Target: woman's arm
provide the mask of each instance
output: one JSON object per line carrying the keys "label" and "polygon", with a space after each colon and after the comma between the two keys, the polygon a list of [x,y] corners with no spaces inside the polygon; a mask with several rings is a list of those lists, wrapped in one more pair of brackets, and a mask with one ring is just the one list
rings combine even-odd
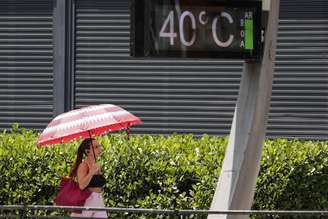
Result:
{"label": "woman's arm", "polygon": [[92,176],[94,175],[93,171],[90,171],[88,165],[86,163],[82,162],[79,166],[78,168],[77,175],[77,179],[80,189],[82,190],[86,188],[91,180]]}

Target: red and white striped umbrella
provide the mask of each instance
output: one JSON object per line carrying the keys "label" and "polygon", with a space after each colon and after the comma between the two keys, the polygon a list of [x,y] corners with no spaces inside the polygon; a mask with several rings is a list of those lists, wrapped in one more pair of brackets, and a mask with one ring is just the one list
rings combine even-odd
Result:
{"label": "red and white striped umbrella", "polygon": [[56,117],[49,123],[47,127],[41,134],[37,142],[38,146],[43,146],[51,144],[57,144],[62,143],[81,138],[87,138],[107,133],[108,132],[124,129],[130,126],[135,125],[141,123],[141,119],[135,116],[129,112],[115,105],[109,104],[103,104],[99,105],[90,106],[79,109],[74,110],[61,114]]}

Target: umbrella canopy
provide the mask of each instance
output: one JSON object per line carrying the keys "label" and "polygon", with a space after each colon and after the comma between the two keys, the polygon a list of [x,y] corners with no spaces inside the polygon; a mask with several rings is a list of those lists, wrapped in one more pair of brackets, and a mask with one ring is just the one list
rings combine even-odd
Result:
{"label": "umbrella canopy", "polygon": [[70,111],[59,115],[52,120],[41,134],[37,142],[38,146],[43,146],[51,144],[57,144],[62,143],[81,138],[87,138],[107,133],[108,132],[124,129],[130,126],[135,125],[141,123],[141,119],[135,116],[134,115],[118,106],[110,104],[102,104],[98,105],[90,106]]}

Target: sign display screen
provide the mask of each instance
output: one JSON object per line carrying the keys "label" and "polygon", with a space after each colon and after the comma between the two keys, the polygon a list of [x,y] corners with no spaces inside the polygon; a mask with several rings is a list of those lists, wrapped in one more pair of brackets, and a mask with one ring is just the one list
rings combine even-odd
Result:
{"label": "sign display screen", "polygon": [[238,2],[234,1],[210,0],[133,0],[131,6],[131,55],[135,57],[171,57],[194,58],[224,58],[255,59],[259,58],[261,47],[261,13],[262,3],[257,1],[242,1]]}

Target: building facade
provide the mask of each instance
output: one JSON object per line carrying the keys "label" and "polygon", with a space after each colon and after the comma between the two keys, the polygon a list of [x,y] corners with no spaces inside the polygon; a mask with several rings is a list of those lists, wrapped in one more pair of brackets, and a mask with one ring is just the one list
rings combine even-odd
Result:
{"label": "building facade", "polygon": [[[72,109],[88,105],[106,103],[117,104],[143,119],[143,124],[133,128],[134,133],[151,134],[191,133],[195,135],[225,135],[229,133],[238,92],[243,62],[239,60],[205,59],[137,59],[130,57],[130,0],[1,0],[0,5],[0,110],[0,129],[7,129],[14,123],[18,123],[27,128],[42,130],[56,114]],[[328,0],[281,0],[277,55],[267,136],[309,139],[328,139]]]}

